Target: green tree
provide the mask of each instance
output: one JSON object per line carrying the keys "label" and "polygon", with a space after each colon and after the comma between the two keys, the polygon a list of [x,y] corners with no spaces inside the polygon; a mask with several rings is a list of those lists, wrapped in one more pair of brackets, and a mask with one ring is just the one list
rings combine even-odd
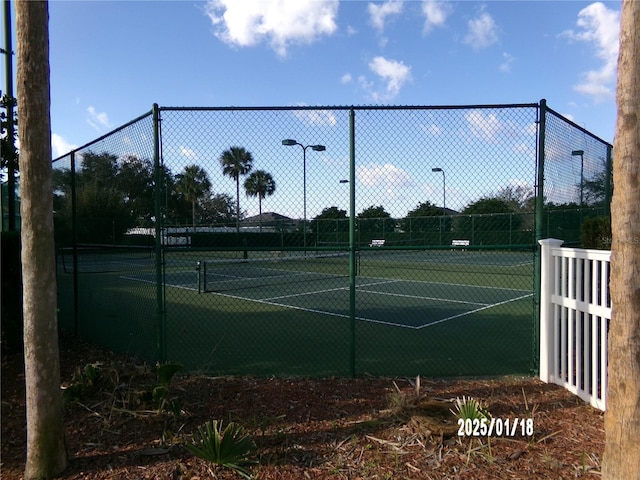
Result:
{"label": "green tree", "polygon": [[497,197],[484,197],[466,207],[454,220],[454,229],[455,235],[471,241],[475,244],[501,244],[510,243],[511,233],[519,230],[521,225],[521,215],[515,215],[513,202]]}
{"label": "green tree", "polygon": [[[315,234],[316,238],[321,238],[320,235],[325,234],[332,234],[327,239],[327,241],[339,241],[341,236],[345,242],[347,239],[346,234],[349,232],[349,226],[347,212],[335,206],[324,208],[320,214],[313,218],[310,224],[310,230]],[[337,234],[345,234],[344,236]]]}
{"label": "green tree", "polygon": [[[75,172],[76,208],[78,235],[80,241],[97,243],[106,242],[116,242],[126,230],[136,225],[150,225],[154,215],[154,181],[153,166],[150,160],[131,155],[119,159],[116,155],[107,152],[99,153],[89,151],[77,156],[81,160]],[[53,170],[54,198],[54,206],[58,231],[70,229],[72,216],[71,187],[73,182],[71,169],[66,168]]]}
{"label": "green tree", "polygon": [[360,234],[370,234],[384,238],[384,234],[393,232],[395,223],[390,214],[386,212],[383,206],[370,206],[357,215]]}
{"label": "green tree", "polygon": [[21,178],[22,258],[26,419],[26,458],[24,478],[28,480],[58,477],[69,463],[65,449],[58,338],[55,256],[54,245],[51,145],[48,2],[19,1],[15,3],[17,34],[17,95],[21,120],[19,125]]}
{"label": "green tree", "polygon": [[[9,163],[15,159],[14,168],[17,168],[18,152],[16,145],[16,136],[17,132],[14,127],[17,125],[17,116],[14,110],[16,103],[16,99],[5,94],[0,99],[0,108],[7,111],[0,113],[0,169],[9,168]],[[9,114],[10,110],[14,113]]]}
{"label": "green tree", "polygon": [[276,184],[271,174],[263,170],[259,170],[250,174],[245,180],[244,187],[247,195],[253,197],[258,197],[259,203],[259,213],[260,231],[262,231],[262,201],[265,197],[273,194],[276,189]]}
{"label": "green tree", "polygon": [[496,198],[504,200],[512,206],[513,211],[533,211],[535,208],[535,190],[531,185],[516,184],[512,184],[499,190]]}
{"label": "green tree", "polygon": [[134,155],[128,155],[121,160],[118,174],[117,175],[117,187],[123,193],[126,206],[130,215],[138,226],[146,226],[150,225],[154,212],[154,197],[155,191],[154,170],[153,163],[147,159],[142,159]]}
{"label": "green tree", "polygon": [[[583,184],[584,194],[584,203],[589,206],[599,207],[604,206],[604,203],[607,198],[607,176],[612,180],[612,173],[605,168],[589,179],[585,179]],[[613,191],[613,185],[611,181],[610,187]],[[612,192],[609,192],[609,199],[610,197]]]}
{"label": "green tree", "polygon": [[236,225],[238,233],[241,218],[240,209],[240,176],[246,175],[252,170],[253,164],[253,155],[243,147],[233,146],[223,152],[219,159],[224,175],[233,178],[236,183]]}
{"label": "green tree", "polygon": [[192,220],[192,224],[195,228],[196,222],[196,203],[203,200],[210,194],[211,183],[205,170],[196,165],[190,165],[185,167],[182,173],[176,175],[176,182],[175,187],[177,192],[191,205]]}
{"label": "green tree", "polygon": [[235,207],[232,196],[225,194],[216,194],[200,202],[201,215],[202,221],[207,223],[227,225],[235,220]]}
{"label": "green tree", "polygon": [[443,216],[443,209],[427,201],[417,205],[413,210],[409,211],[407,215],[400,223],[401,229],[406,232],[412,234],[424,234],[442,231],[450,232],[451,228],[451,216]]}

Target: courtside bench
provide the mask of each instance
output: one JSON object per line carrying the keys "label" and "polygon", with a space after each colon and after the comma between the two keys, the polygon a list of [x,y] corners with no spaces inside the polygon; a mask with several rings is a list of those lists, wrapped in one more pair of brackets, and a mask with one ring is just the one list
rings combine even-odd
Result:
{"label": "courtside bench", "polygon": [[451,243],[451,246],[458,247],[467,247],[470,245],[470,241],[469,240],[465,240],[459,239],[461,240],[457,240],[453,239]]}

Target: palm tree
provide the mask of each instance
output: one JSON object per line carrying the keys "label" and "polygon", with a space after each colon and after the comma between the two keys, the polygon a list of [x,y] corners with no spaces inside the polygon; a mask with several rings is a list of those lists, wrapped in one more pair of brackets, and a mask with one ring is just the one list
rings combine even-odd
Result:
{"label": "palm tree", "polygon": [[237,230],[239,233],[240,212],[239,197],[240,189],[239,178],[241,175],[245,175],[251,171],[253,162],[253,156],[249,151],[242,147],[233,146],[223,152],[220,158],[220,162],[223,170],[223,174],[234,179],[236,183],[236,216]]}
{"label": "palm tree", "polygon": [[640,176],[640,157],[638,153],[638,140],[640,136],[640,124],[637,120],[637,113],[640,108],[640,91],[637,86],[640,73],[640,59],[637,53],[640,48],[640,34],[637,27],[640,22],[640,2],[624,0],[622,4],[620,27],[620,53],[618,59],[617,100],[618,113],[614,145],[615,159],[613,165],[615,184],[611,206],[612,233],[610,290],[612,313],[608,335],[608,374],[606,411],[604,421],[606,439],[602,467],[602,479],[640,478],[640,393],[640,343],[638,339],[640,324],[638,285],[638,272],[640,268],[640,232],[638,221],[640,214],[640,189],[638,183]]}
{"label": "palm tree", "polygon": [[276,184],[271,174],[263,170],[259,170],[252,173],[245,181],[244,186],[247,196],[253,197],[257,196],[259,200],[259,211],[260,233],[262,230],[262,201],[267,195],[271,195],[275,192]]}
{"label": "palm tree", "polygon": [[[26,395],[26,460],[23,478],[54,478],[64,471],[68,463],[62,412],[62,397],[60,389],[60,358],[58,344],[58,330],[55,269],[51,159],[51,141],[50,102],[48,6],[47,2],[15,2],[17,34],[17,94],[20,116],[18,127],[21,167],[20,185],[22,200],[22,267],[24,314],[20,320],[24,320],[24,364]],[[5,251],[1,260],[5,261]]]}
{"label": "palm tree", "polygon": [[195,216],[196,202],[203,197],[206,193],[210,191],[211,183],[205,170],[196,165],[190,165],[184,168],[183,173],[176,175],[177,181],[175,187],[177,192],[181,194],[187,201],[191,203],[192,209],[192,224],[195,229],[196,220]]}

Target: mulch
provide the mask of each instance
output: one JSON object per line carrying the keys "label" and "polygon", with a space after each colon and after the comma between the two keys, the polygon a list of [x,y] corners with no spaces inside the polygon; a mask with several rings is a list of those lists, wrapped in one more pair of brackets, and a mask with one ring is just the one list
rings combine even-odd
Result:
{"label": "mulch", "polygon": [[[84,377],[85,383],[80,394],[64,406],[64,418],[70,463],[60,479],[229,479],[240,478],[236,472],[193,456],[184,446],[202,423],[214,420],[241,425],[256,444],[255,463],[248,465],[256,479],[493,479],[561,479],[598,476],[604,445],[604,415],[559,386],[546,384],[530,376],[487,379],[329,378],[219,377],[179,374],[173,378],[162,410],[147,394],[157,382],[154,366],[136,364],[132,360],[87,343],[63,336],[61,340],[61,371],[64,387],[75,385]],[[23,479],[25,448],[24,370],[20,354],[2,354],[1,477],[6,480]],[[454,414],[456,398],[479,399],[497,425],[518,422],[515,432],[460,438]],[[103,373],[100,380],[86,386],[85,365],[95,365]]]}

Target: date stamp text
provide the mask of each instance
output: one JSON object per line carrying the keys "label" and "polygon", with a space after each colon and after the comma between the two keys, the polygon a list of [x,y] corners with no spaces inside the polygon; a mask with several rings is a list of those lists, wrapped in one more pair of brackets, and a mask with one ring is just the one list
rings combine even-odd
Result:
{"label": "date stamp text", "polygon": [[534,422],[532,418],[517,418],[492,418],[458,419],[458,436],[463,437],[465,436],[470,437],[500,437],[533,436],[534,432]]}

